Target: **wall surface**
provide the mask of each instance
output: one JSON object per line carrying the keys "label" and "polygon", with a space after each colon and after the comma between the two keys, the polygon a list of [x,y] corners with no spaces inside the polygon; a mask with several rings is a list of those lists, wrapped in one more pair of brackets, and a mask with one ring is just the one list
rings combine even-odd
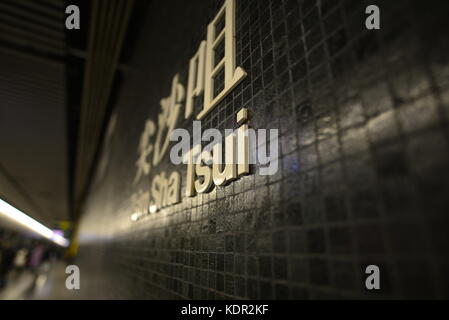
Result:
{"label": "wall surface", "polygon": [[[222,1],[154,1],[149,7],[129,64],[130,70],[124,73],[113,117],[80,225],[78,264],[81,270],[82,284],[81,295],[86,298],[139,299],[211,299],[234,298],[269,299],[366,298],[414,298],[449,297],[448,260],[448,231],[449,154],[448,142],[449,88],[448,1],[437,1],[261,0],[237,0],[237,61],[249,74],[202,122],[203,128],[234,128],[236,113],[243,107],[249,108],[251,128],[280,129],[280,170],[273,176],[260,176],[253,165],[252,174],[209,193],[191,198],[182,197],[182,202],[132,221],[133,213],[148,210],[149,184],[158,173],[176,170],[181,174],[183,195],[185,191],[186,165],[172,165],[168,156],[142,180],[134,184],[139,143],[147,119],[158,119],[160,99],[169,95],[173,76],[179,72],[181,84],[187,85],[188,64],[206,35],[207,26],[221,7]],[[375,2],[381,7],[381,31],[368,31],[365,27],[365,7]],[[371,264],[379,265],[381,273],[381,291],[365,290],[365,267]],[[191,119],[178,125],[191,130]]]}

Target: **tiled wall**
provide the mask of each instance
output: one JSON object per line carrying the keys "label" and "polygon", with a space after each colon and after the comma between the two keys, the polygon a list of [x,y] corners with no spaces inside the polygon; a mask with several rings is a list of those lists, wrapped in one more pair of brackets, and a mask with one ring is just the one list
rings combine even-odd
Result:
{"label": "tiled wall", "polygon": [[[237,0],[237,61],[248,73],[248,77],[203,120],[203,128],[235,128],[235,112],[246,106],[250,112],[250,128],[280,128],[280,169],[276,175],[267,177],[254,173],[208,194],[183,199],[181,203],[146,216],[138,221],[130,221],[134,211],[132,195],[143,189],[148,194],[150,180],[159,172],[178,170],[182,178],[184,195],[186,166],[174,166],[167,157],[139,185],[133,185],[139,140],[147,117],[157,120],[160,99],[169,95],[172,77],[179,71],[182,84],[187,84],[188,63],[206,34],[207,25],[219,11],[223,1],[156,1],[149,7],[145,24],[136,36],[138,40],[118,94],[116,128],[105,149],[85,208],[80,230],[79,264],[84,281],[81,293],[90,298],[199,299],[245,298],[259,299],[392,298],[449,297],[448,260],[449,243],[448,239],[449,151],[448,145],[449,85],[448,1]],[[381,9],[381,31],[368,31],[365,27],[365,6],[377,3]],[[365,266],[377,264],[381,271],[381,290],[373,292],[365,289]],[[192,128],[191,119],[181,127]]]}

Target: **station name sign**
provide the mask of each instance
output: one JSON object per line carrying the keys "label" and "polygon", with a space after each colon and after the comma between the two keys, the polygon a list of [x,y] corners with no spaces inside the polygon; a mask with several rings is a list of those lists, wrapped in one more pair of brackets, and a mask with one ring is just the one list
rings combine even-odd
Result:
{"label": "station name sign", "polygon": [[[256,159],[251,147],[256,142],[255,135],[248,129],[248,109],[242,108],[235,117],[239,126],[237,130],[226,133],[224,140],[217,129],[208,130],[203,134],[195,133],[201,126],[201,122],[247,75],[244,69],[236,64],[236,0],[225,0],[224,4],[207,29],[207,39],[201,42],[197,51],[189,62],[187,91],[180,82],[178,73],[173,77],[170,95],[160,101],[160,112],[156,123],[151,119],[147,119],[138,148],[138,159],[135,164],[137,169],[134,181],[135,186],[151,173],[153,167],[157,167],[168,153],[170,142],[179,141],[169,154],[173,164],[187,164],[186,190],[185,196],[192,197],[199,193],[209,192],[213,186],[219,186],[250,173],[250,163]],[[155,176],[150,184],[150,192],[144,191],[134,197],[138,204],[131,220],[136,220],[147,212],[154,213],[160,209],[180,202],[181,178],[177,170],[169,174],[162,172]],[[182,116],[186,119],[193,119],[194,142],[192,147],[187,130],[176,128]],[[202,97],[202,108],[198,114],[193,115],[195,100]],[[201,142],[207,140],[214,141],[203,149]],[[215,87],[219,76],[221,81],[219,90]],[[221,58],[216,59],[218,51]],[[277,149],[277,135],[275,145]]]}

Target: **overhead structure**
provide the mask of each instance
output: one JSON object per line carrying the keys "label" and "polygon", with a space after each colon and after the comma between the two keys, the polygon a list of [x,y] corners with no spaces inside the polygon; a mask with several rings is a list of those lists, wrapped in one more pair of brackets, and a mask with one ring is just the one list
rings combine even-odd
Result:
{"label": "overhead structure", "polygon": [[84,76],[79,124],[75,178],[74,183],[75,211],[77,215],[81,209],[82,203],[88,188],[92,170],[106,119],[108,103],[114,82],[114,78],[117,70],[127,28],[134,3],[134,0],[114,0],[106,1],[96,0],[91,2],[91,10],[89,36]]}

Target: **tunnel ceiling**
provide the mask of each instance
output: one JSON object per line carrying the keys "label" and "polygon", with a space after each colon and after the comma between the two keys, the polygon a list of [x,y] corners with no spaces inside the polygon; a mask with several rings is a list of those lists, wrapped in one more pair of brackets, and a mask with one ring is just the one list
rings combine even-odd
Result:
{"label": "tunnel ceiling", "polygon": [[[151,2],[122,0],[100,1],[78,0],[69,2],[62,0],[5,0],[0,2],[0,197],[43,223],[50,225],[60,220],[76,220],[88,189],[107,121],[114,104],[114,92],[118,91],[122,74],[128,70],[124,61],[130,56],[142,17],[143,8]],[[78,5],[81,13],[81,30],[65,30],[65,7],[70,4]],[[0,222],[5,227],[11,226]]]}
{"label": "tunnel ceiling", "polygon": [[5,0],[0,2],[0,197],[11,203],[23,211],[46,223],[50,223],[55,220],[64,220],[69,218],[68,203],[68,170],[66,108],[66,85],[64,57],[65,53],[65,33],[62,22],[64,18],[63,1],[51,0],[41,1]]}

